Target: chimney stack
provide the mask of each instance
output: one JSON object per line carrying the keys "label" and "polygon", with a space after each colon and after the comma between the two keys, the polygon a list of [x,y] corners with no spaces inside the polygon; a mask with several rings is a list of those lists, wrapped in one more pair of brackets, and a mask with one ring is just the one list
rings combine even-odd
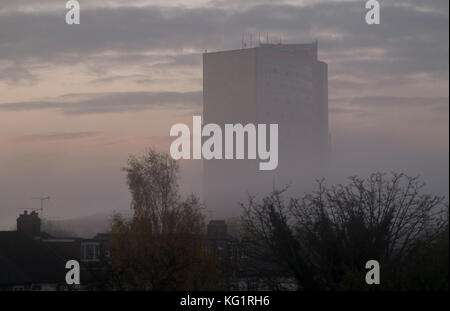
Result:
{"label": "chimney stack", "polygon": [[17,232],[25,233],[26,234],[30,236],[36,236],[40,235],[40,233],[41,221],[37,212],[33,211],[29,214],[28,215],[28,211],[24,211],[24,213],[20,215],[17,219]]}

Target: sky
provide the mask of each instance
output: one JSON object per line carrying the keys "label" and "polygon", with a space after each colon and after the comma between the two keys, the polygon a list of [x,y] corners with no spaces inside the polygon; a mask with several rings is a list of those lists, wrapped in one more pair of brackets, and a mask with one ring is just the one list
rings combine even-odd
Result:
{"label": "sky", "polygon": [[[0,229],[12,229],[21,208],[39,207],[39,202],[30,198],[43,195],[51,195],[43,214],[49,219],[62,219],[128,209],[130,201],[123,168],[130,154],[138,154],[151,146],[164,150],[170,145],[169,129],[175,123],[192,123],[192,115],[202,113],[202,52],[241,48],[242,33],[253,33],[253,38],[269,33],[269,42],[298,43],[319,41],[319,59],[329,64],[329,111],[332,146],[331,182],[343,182],[345,177],[357,174],[364,176],[375,171],[402,171],[411,175],[419,175],[427,184],[426,191],[448,196],[449,142],[449,17],[447,0],[382,0],[380,25],[366,25],[364,1],[320,1],[194,0],[190,1],[136,0],[80,0],[81,11],[80,25],[66,25],[65,20],[65,0],[0,0]],[[201,192],[201,163],[197,159],[181,163],[181,183],[183,192]]]}

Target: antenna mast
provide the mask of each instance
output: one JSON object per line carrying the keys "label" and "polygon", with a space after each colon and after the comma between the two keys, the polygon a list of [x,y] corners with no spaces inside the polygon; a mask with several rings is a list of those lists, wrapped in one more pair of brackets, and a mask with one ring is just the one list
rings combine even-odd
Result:
{"label": "antenna mast", "polygon": [[36,209],[41,211],[41,218],[43,215],[44,205],[43,205],[45,200],[51,201],[50,200],[50,196],[45,196],[47,197],[34,197],[31,199],[36,200],[40,200],[40,209]]}

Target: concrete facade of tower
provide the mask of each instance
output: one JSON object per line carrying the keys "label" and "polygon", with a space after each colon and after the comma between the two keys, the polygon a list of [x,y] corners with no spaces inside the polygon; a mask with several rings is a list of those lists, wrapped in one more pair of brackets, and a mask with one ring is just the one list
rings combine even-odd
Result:
{"label": "concrete facade of tower", "polygon": [[266,124],[275,123],[279,125],[279,158],[277,170],[271,171],[258,171],[258,160],[204,160],[204,199],[208,208],[214,211],[215,217],[227,217],[240,211],[237,203],[246,201],[248,192],[261,198],[275,188],[279,189],[289,185],[289,193],[300,196],[304,191],[312,190],[316,178],[326,177],[329,165],[330,145],[328,119],[328,71],[327,64],[318,60],[318,46],[316,42],[308,44],[262,44],[257,47],[235,50],[203,53],[203,124],[214,123],[222,126],[227,123],[256,124]]}

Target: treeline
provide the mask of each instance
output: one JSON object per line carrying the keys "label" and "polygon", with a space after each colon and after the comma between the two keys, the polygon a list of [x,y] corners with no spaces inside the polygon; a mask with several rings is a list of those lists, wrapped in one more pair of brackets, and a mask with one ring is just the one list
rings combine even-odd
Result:
{"label": "treeline", "polygon": [[[284,190],[272,192],[259,201],[252,197],[242,207],[243,213],[239,221],[233,220],[232,229],[239,238],[235,240],[245,258],[245,274],[258,283],[257,288],[281,290],[448,290],[448,235],[448,205],[443,198],[422,193],[423,185],[419,179],[402,174],[387,174],[375,173],[365,179],[352,177],[347,184],[328,187],[323,180],[318,183],[317,190],[300,198],[286,198]],[[123,290],[225,290],[230,288],[233,278],[224,274],[219,256],[208,247],[205,236],[204,208],[196,196],[182,198],[178,190],[178,165],[169,155],[150,149],[140,157],[132,156],[124,169],[132,196],[133,218],[128,220],[118,216],[114,218],[110,234],[111,256],[106,262],[102,281],[95,284],[96,289]],[[365,281],[366,270],[365,263],[369,260],[378,260],[381,268],[381,281],[379,285],[368,286]]]}

